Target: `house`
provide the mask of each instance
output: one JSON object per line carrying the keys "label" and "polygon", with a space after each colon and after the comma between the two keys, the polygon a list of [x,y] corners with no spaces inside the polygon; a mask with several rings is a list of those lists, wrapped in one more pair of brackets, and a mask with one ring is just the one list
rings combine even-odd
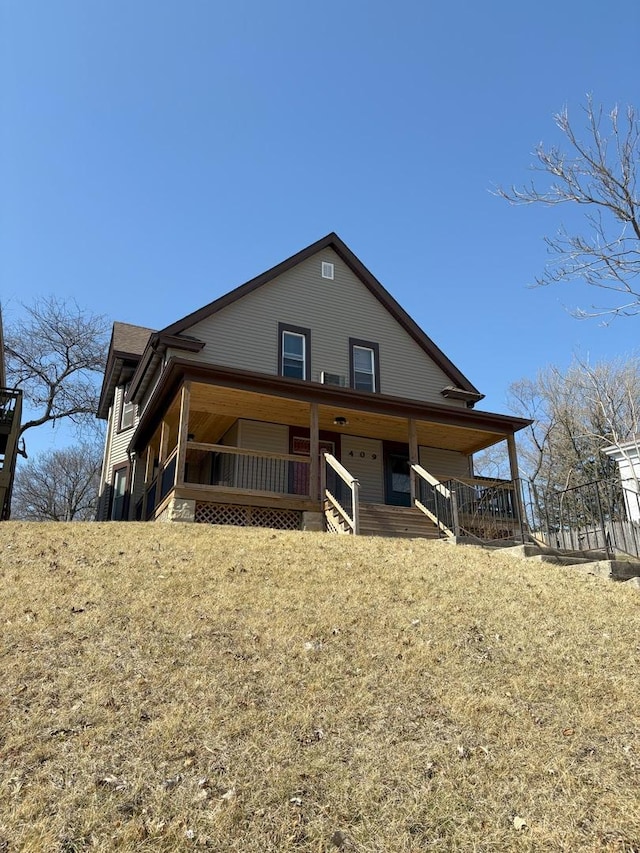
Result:
{"label": "house", "polygon": [[369,532],[399,526],[405,533],[417,523],[433,533],[460,531],[460,495],[469,533],[471,506],[492,507],[503,523],[518,514],[513,483],[497,485],[504,491],[488,496],[495,483],[473,479],[472,454],[503,440],[508,444],[512,482],[518,477],[514,433],[530,423],[522,419],[473,409],[483,396],[432,341],[334,232],[269,270],[159,331],[115,322],[97,414],[108,422],[98,519],[175,520]]}
{"label": "house", "polygon": [[22,390],[7,387],[2,315],[0,310],[0,520],[6,520],[10,517],[11,497],[18,453],[18,441],[20,432],[22,404]]}
{"label": "house", "polygon": [[603,449],[603,453],[617,462],[628,520],[640,525],[640,435],[634,435],[628,440]]}

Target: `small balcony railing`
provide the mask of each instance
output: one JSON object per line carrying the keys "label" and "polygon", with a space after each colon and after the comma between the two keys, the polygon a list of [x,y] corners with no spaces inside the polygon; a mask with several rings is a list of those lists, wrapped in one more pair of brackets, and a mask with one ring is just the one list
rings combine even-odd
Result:
{"label": "small balcony railing", "polygon": [[6,427],[12,424],[18,408],[18,404],[22,396],[22,391],[15,389],[0,388],[0,427]]}

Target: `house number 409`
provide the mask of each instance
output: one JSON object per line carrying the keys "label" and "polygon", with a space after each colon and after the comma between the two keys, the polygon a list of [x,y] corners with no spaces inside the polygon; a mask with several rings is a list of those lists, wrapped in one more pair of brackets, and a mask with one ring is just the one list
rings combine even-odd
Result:
{"label": "house number 409", "polygon": [[[362,451],[356,452],[352,450],[351,449],[348,453],[349,456],[353,457],[357,455],[361,458],[365,458],[367,456],[366,452],[361,450]],[[371,453],[370,458],[374,460],[378,458],[376,453]]]}

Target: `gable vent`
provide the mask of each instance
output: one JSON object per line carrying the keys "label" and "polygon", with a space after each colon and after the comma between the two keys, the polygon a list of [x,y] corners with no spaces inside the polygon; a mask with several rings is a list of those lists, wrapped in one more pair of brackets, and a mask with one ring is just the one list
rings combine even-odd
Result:
{"label": "gable vent", "polygon": [[334,278],[334,264],[332,263],[323,261],[322,264],[322,273],[321,271],[322,278],[333,280]]}
{"label": "gable vent", "polygon": [[320,381],[322,384],[326,384],[343,387],[345,386],[345,377],[338,374],[331,373],[326,371],[322,371],[320,375]]}

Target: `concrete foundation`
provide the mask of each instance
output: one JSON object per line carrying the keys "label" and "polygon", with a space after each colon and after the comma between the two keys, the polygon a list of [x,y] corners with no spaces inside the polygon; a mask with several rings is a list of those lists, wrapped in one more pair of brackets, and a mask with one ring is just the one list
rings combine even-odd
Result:
{"label": "concrete foundation", "polygon": [[313,531],[320,532],[325,530],[324,522],[324,517],[322,512],[308,511],[303,511],[302,516],[302,530],[307,531]]}
{"label": "concrete foundation", "polygon": [[195,518],[195,500],[179,499],[174,498],[170,502],[166,509],[162,514],[158,520],[170,522],[194,522]]}

